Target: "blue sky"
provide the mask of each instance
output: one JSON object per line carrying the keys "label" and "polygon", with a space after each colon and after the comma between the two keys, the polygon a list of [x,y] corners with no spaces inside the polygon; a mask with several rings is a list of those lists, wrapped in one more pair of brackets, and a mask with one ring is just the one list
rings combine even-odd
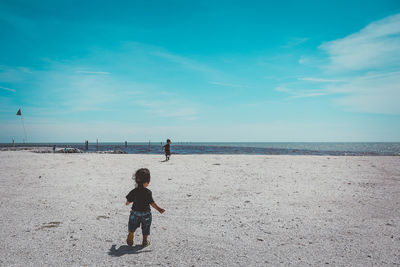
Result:
{"label": "blue sky", "polygon": [[20,118],[14,114],[21,107],[29,142],[82,142],[87,139],[105,141],[159,141],[168,138],[181,141],[400,141],[400,1],[374,1],[133,1],[18,1],[0,1],[0,142],[22,141],[23,133]]}

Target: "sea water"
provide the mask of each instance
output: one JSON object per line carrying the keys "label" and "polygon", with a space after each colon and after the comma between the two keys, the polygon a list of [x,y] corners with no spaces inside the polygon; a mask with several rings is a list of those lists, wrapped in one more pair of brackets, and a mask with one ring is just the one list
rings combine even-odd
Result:
{"label": "sea water", "polygon": [[[269,155],[374,155],[378,156],[387,155],[400,155],[400,142],[327,142],[232,142],[172,142],[171,149],[172,154],[246,154]],[[113,142],[111,143],[90,143],[87,152],[119,150],[123,151],[129,154],[161,154],[161,147],[166,143],[156,142],[128,142],[127,148],[123,142]],[[15,144],[15,146],[36,147],[51,147],[55,145],[59,148],[68,147],[77,148],[86,151],[84,142],[80,143],[41,143]],[[12,144],[0,144],[0,147],[10,147]]]}

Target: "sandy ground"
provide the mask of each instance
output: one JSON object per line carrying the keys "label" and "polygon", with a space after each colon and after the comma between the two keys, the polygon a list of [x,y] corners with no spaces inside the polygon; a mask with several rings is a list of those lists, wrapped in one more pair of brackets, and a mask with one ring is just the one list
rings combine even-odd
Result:
{"label": "sandy ground", "polygon": [[[163,155],[51,154],[21,152],[0,152],[0,266],[124,266],[136,264],[171,266],[247,266],[290,265],[297,266],[312,265],[355,266],[400,265],[400,157],[273,156],[227,155],[173,155],[171,161],[162,163]],[[129,247],[125,244],[130,207],[125,206],[125,196],[133,187],[132,172],[141,167],[149,168],[152,175],[151,188],[155,201],[167,211],[162,215],[153,210],[153,221],[150,238],[153,244],[146,248],[136,245]],[[135,237],[136,244],[141,244],[141,231],[137,230]]]}

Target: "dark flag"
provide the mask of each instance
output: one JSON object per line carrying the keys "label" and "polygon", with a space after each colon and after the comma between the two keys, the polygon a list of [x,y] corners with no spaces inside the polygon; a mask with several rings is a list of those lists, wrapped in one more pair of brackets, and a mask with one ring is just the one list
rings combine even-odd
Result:
{"label": "dark flag", "polygon": [[21,109],[19,109],[16,114],[16,115],[21,116],[22,116]]}

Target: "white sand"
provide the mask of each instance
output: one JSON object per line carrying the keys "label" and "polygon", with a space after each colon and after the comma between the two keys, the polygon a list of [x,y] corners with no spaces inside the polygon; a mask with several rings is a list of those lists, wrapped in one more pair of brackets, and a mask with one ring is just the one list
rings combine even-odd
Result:
{"label": "white sand", "polygon": [[[308,265],[319,266],[327,264],[351,266],[400,265],[400,157],[273,156],[225,155],[200,155],[172,156],[171,162],[161,162],[163,155],[45,154],[22,152],[0,152],[0,245],[0,265],[59,266],[120,266],[138,264],[169,266],[222,266]],[[124,205],[126,194],[133,188],[132,173],[139,167],[148,167],[152,175],[151,188],[155,201],[167,211],[162,215],[153,210],[153,222],[151,230],[151,246],[143,249],[139,246],[128,247],[125,242],[130,208]],[[137,230],[134,242],[141,243],[141,231]]]}

